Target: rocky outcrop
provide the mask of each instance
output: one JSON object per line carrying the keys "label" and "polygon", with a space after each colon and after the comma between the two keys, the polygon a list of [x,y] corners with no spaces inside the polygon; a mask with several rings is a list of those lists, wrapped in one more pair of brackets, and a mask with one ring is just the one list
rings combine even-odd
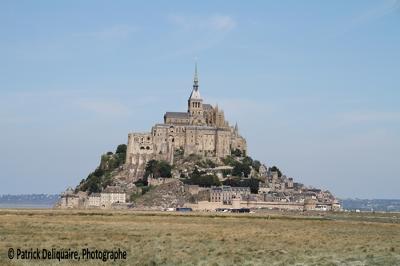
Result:
{"label": "rocky outcrop", "polygon": [[168,208],[172,208],[181,207],[187,202],[191,200],[191,194],[185,191],[184,185],[180,180],[174,179],[173,181],[158,186],[150,189],[150,191],[145,194],[134,202],[134,207],[138,209],[151,209],[158,210]]}

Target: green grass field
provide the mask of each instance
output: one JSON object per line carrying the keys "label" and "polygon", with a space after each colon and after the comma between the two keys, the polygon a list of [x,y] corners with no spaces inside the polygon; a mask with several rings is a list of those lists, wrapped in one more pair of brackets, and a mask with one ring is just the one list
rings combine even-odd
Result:
{"label": "green grass field", "polygon": [[[67,248],[79,250],[84,248],[97,249],[119,249],[127,251],[127,260],[117,261],[116,265],[400,265],[400,230],[399,215],[360,214],[330,215],[318,218],[301,216],[293,216],[277,214],[253,214],[219,215],[207,213],[196,213],[186,214],[170,213],[92,211],[30,210],[0,210],[0,265],[75,265],[76,261],[37,261],[9,260],[7,253],[10,248],[36,249]],[[77,264],[86,265],[105,264],[97,260],[81,261]]]}

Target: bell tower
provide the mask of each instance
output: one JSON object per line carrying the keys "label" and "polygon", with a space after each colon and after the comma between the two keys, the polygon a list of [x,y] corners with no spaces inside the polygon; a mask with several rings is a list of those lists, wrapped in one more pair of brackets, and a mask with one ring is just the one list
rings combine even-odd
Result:
{"label": "bell tower", "polygon": [[203,110],[203,101],[200,94],[199,89],[199,83],[197,69],[197,62],[195,65],[195,71],[193,84],[193,88],[190,96],[188,100],[188,111],[190,119],[190,124],[197,125],[203,125],[205,124],[205,120]]}

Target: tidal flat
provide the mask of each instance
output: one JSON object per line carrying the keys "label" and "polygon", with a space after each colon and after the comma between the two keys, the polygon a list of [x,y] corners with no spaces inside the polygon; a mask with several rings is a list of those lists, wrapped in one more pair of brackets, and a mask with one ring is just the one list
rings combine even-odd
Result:
{"label": "tidal flat", "polygon": [[[321,216],[294,215],[274,213],[236,214],[144,212],[126,211],[53,210],[16,210],[6,209],[0,211],[0,265],[97,265],[101,264],[128,265],[400,265],[400,214],[328,214]],[[63,261],[53,260],[10,260],[7,253],[10,248],[17,249],[65,249],[80,250],[85,248],[101,250],[121,249],[127,251],[127,260],[111,261],[104,263],[98,260]]]}

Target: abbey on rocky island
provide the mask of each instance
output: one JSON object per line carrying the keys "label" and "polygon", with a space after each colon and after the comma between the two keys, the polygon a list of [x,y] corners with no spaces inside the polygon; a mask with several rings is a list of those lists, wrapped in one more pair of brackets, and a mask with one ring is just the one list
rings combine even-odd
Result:
{"label": "abbey on rocky island", "polygon": [[246,140],[239,134],[237,124],[231,127],[225,119],[224,112],[216,106],[204,103],[199,90],[199,83],[196,64],[194,77],[193,88],[188,101],[187,112],[166,112],[164,116],[164,123],[153,125],[151,132],[141,133],[129,133],[126,158],[126,167],[129,171],[129,175],[134,178],[139,178],[143,175],[146,163],[150,160],[154,159],[159,160],[165,160],[173,164],[174,158],[174,154],[178,149],[186,156],[193,154],[201,155],[205,157],[219,159],[231,154],[231,152],[237,149],[245,153],[247,149]]}

